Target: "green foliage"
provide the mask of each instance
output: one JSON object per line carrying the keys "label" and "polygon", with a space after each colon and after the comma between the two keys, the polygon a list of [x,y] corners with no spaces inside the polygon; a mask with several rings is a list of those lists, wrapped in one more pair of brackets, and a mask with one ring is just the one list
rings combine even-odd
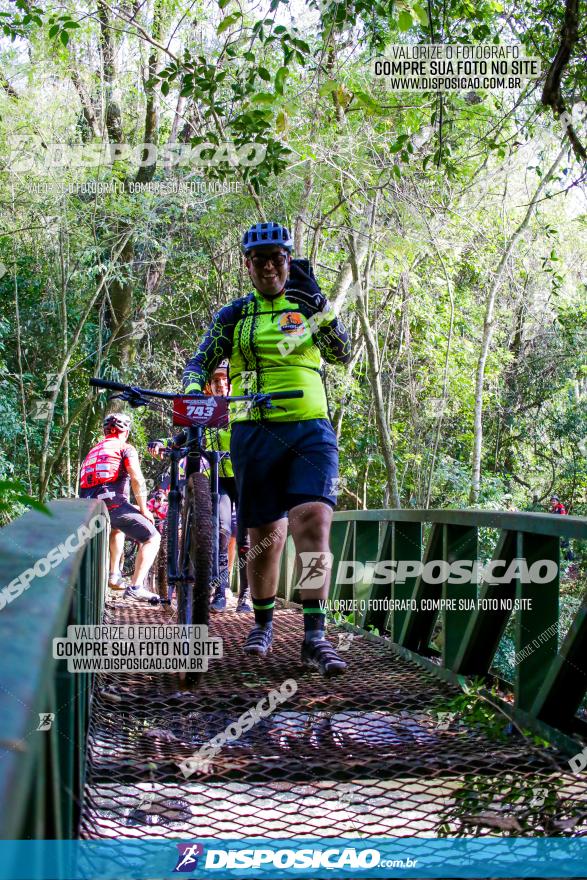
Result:
{"label": "green foliage", "polygon": [[[480,729],[488,739],[501,740],[505,738],[509,721],[504,715],[499,713],[485,695],[486,685],[483,680],[474,678],[462,684],[462,693],[442,704],[442,711],[454,714],[457,721],[469,727]],[[496,689],[489,692],[492,698],[497,698]]]}
{"label": "green foliage", "polygon": [[526,835],[537,837],[561,836],[566,822],[572,827],[573,821],[582,814],[580,802],[572,799],[565,799],[561,790],[565,782],[558,776],[540,776],[536,774],[527,774],[525,767],[512,772],[493,776],[465,774],[461,788],[454,793],[454,802],[441,818],[437,832],[439,837],[469,836],[478,833],[480,828],[507,837]]}
{"label": "green foliage", "polygon": [[20,481],[12,480],[0,480],[0,523],[5,523],[9,520],[22,513],[24,508],[31,508],[49,516],[53,515],[46,505],[29,495]]}
{"label": "green foliage", "polygon": [[[324,292],[333,295],[342,270],[349,271],[349,229],[361,241],[375,196],[377,207],[372,229],[367,310],[375,340],[401,505],[467,507],[474,433],[475,379],[485,316],[485,296],[510,233],[521,220],[530,193],[559,149],[560,131],[536,111],[536,95],[406,95],[389,92],[370,75],[370,62],[392,42],[497,40],[512,36],[496,2],[449,2],[442,17],[421,3],[308,2],[308,21],[285,3],[268,3],[252,12],[227,1],[198,12],[198,29],[178,1],[162,3],[164,32],[175,36],[144,83],[141,65],[154,47],[142,36],[154,27],[146,8],[137,11],[136,29],[119,21],[112,31],[118,61],[113,83],[124,141],[136,146],[143,138],[147,93],[159,104],[158,142],[163,146],[175,123],[177,140],[185,146],[211,145],[201,155],[210,163],[216,146],[228,143],[236,150],[252,142],[266,151],[259,165],[238,166],[227,151],[218,165],[155,165],[153,184],[226,183],[229,193],[131,192],[137,162],[125,157],[112,164],[51,166],[47,144],[97,145],[79,94],[87,96],[103,130],[105,84],[96,53],[102,34],[95,7],[83,4],[70,13],[54,3],[41,9],[22,2],[3,6],[2,70],[20,95],[0,92],[0,149],[9,157],[0,177],[3,227],[9,234],[0,239],[0,263],[10,269],[0,279],[0,415],[3,425],[0,476],[37,487],[44,454],[51,469],[47,497],[74,492],[78,463],[96,434],[106,398],[88,391],[87,379],[95,373],[171,390],[178,387],[183,367],[215,309],[249,288],[237,250],[240,231],[261,215],[280,218],[300,231],[303,255],[311,255]],[[483,447],[480,507],[501,508],[505,491],[522,510],[555,490],[577,515],[587,511],[587,458],[580,450],[587,433],[585,340],[587,317],[580,267],[585,261],[585,215],[574,187],[562,198],[577,171],[571,160],[563,162],[511,260],[495,304],[493,339],[487,357],[483,398]],[[348,291],[342,314],[359,352],[351,373],[331,367],[326,372],[331,411],[339,419],[343,507],[391,505],[392,489],[375,414],[372,386],[355,303]],[[512,13],[524,38],[531,32],[545,61],[554,56],[561,13],[521,5]],[[46,375],[58,371],[79,322],[83,321],[48,428],[36,411],[48,398]],[[169,431],[169,419],[147,412],[137,428],[138,444]],[[59,186],[94,183],[126,185],[111,193],[60,193]],[[24,88],[12,35],[25,42],[31,59]],[[37,158],[27,171],[14,170],[17,139]],[[573,60],[563,82],[581,88],[582,76]],[[116,331],[111,302],[124,303],[123,331]],[[128,254],[115,255],[127,231],[133,231]],[[15,340],[18,296],[21,346]],[[180,97],[184,103],[179,119],[173,117]],[[67,445],[60,441],[72,416]]]}

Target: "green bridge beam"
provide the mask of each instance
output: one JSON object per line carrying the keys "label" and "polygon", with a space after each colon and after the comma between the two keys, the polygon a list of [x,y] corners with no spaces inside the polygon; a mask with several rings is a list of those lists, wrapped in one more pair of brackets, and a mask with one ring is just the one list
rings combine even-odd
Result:
{"label": "green bridge beam", "polygon": [[[70,540],[69,548],[78,543],[78,530],[106,510],[101,502],[82,500],[59,500],[49,504],[52,517],[32,510],[0,530],[0,589],[9,585],[11,599],[5,605],[0,599],[0,642],[4,649],[0,666],[0,717],[2,721],[0,744],[0,802],[11,806],[2,811],[0,821],[0,838],[75,838],[83,788],[84,757],[91,688],[90,674],[67,674],[64,661],[53,660],[52,639],[66,635],[67,624],[101,623],[107,571],[107,530],[98,533],[43,576],[35,576],[20,595],[17,580],[21,574],[37,564],[40,575],[46,569],[39,562]],[[54,714],[50,730],[39,730],[41,714]]]}

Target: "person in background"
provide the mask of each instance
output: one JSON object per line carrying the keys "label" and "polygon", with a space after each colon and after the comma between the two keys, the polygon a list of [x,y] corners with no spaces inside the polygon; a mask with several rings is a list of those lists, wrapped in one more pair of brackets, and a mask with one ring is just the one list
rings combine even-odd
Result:
{"label": "person in background", "polygon": [[[550,499],[550,513],[557,515],[567,516],[568,512],[565,506],[556,495],[552,495]],[[564,558],[567,562],[571,562],[575,557],[570,542],[567,538],[561,538],[560,546],[562,551],[564,552]]]}
{"label": "person in background", "polygon": [[554,495],[550,499],[550,505],[549,512],[559,515],[568,515],[566,509],[564,505],[560,500],[558,496]]}
{"label": "person in background", "polygon": [[[143,583],[156,557],[160,543],[160,535],[154,525],[154,517],[147,505],[146,486],[135,447],[127,442],[132,424],[131,417],[123,413],[110,413],[103,419],[104,438],[90,450],[82,464],[80,478],[80,497],[101,499],[107,507],[111,523],[110,546],[109,588],[118,590],[125,589],[121,568],[125,536],[135,541],[139,546],[131,584],[125,590],[124,597],[145,601],[158,600],[158,596],[144,587]],[[131,484],[137,507],[130,504],[130,488]]]}
{"label": "person in background", "polygon": [[168,509],[167,494],[164,489],[159,487],[153,491],[146,505],[153,514],[156,527],[161,531],[162,525],[167,517]]}

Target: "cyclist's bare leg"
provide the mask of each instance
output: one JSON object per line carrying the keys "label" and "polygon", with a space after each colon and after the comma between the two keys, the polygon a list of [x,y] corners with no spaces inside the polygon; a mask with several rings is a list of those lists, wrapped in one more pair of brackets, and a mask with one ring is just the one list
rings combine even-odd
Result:
{"label": "cyclist's bare leg", "polygon": [[125,535],[120,529],[111,529],[109,540],[110,560],[110,574],[117,574],[121,569],[122,558],[124,550]]}
{"label": "cyclist's bare leg", "polygon": [[[289,513],[290,527],[297,553],[297,568],[303,609],[304,633],[301,657],[303,665],[317,670],[327,677],[344,673],[348,665],[337,653],[334,647],[325,636],[325,611],[323,603],[328,597],[331,572],[331,555],[329,549],[329,537],[333,512],[330,506],[321,502],[308,502],[291,509]],[[306,566],[302,566],[299,554],[307,552],[311,553]],[[304,580],[312,581],[312,588],[304,587]]]}
{"label": "cyclist's bare leg", "polygon": [[308,502],[292,508],[289,512],[289,528],[293,538],[296,550],[297,579],[303,572],[299,557],[300,552],[311,552],[317,554],[317,558],[313,566],[313,582],[318,571],[322,572],[322,584],[312,589],[303,589],[302,594],[302,599],[327,599],[329,590],[331,569],[329,540],[333,511],[329,505],[321,502]]}
{"label": "cyclist's bare leg", "polygon": [[251,548],[247,561],[247,569],[248,581],[252,597],[255,625],[248,634],[244,647],[244,652],[249,655],[264,657],[271,651],[272,637],[272,624],[280,567],[280,562],[287,535],[287,518],[280,519],[248,530]]}
{"label": "cyclist's bare leg", "polygon": [[[302,665],[316,669],[326,676],[341,674],[348,667],[325,636],[325,611],[321,603],[328,598],[331,570],[331,557],[329,547],[329,538],[333,511],[328,504],[321,502],[308,502],[294,506],[289,512],[289,526],[296,548],[298,574],[302,591],[302,602],[304,614],[304,638],[302,644]],[[275,538],[256,560],[249,562],[249,575],[251,582],[256,623],[247,637],[244,647],[245,654],[265,657],[271,651],[273,606],[278,583],[280,558],[287,534],[287,522],[284,518],[258,529],[250,529],[249,534],[253,551],[256,545],[263,548],[262,541],[273,533]],[[304,573],[299,554],[307,552],[311,554],[311,565]],[[304,579],[311,577],[312,587],[303,589]],[[262,599],[268,599],[265,607],[262,603]]]}
{"label": "cyclist's bare leg", "polygon": [[262,599],[272,597],[276,595],[280,568],[281,555],[284,547],[287,534],[287,519],[283,518],[259,527],[249,528],[249,534],[251,550],[247,564],[248,581],[253,599]]}
{"label": "cyclist's bare leg", "polygon": [[132,580],[132,585],[142,585],[157,555],[159,548],[161,537],[158,531],[150,539],[143,543],[139,544],[134,572]]}

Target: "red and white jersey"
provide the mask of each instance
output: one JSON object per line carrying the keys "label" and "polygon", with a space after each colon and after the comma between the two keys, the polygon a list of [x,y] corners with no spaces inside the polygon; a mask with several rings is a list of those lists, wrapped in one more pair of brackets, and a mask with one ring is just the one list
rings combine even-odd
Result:
{"label": "red and white jersey", "polygon": [[80,480],[80,497],[101,497],[110,508],[129,500],[130,480],[127,464],[134,460],[138,463],[137,453],[133,446],[122,440],[117,436],[109,436],[94,446],[87,455],[81,467]]}

